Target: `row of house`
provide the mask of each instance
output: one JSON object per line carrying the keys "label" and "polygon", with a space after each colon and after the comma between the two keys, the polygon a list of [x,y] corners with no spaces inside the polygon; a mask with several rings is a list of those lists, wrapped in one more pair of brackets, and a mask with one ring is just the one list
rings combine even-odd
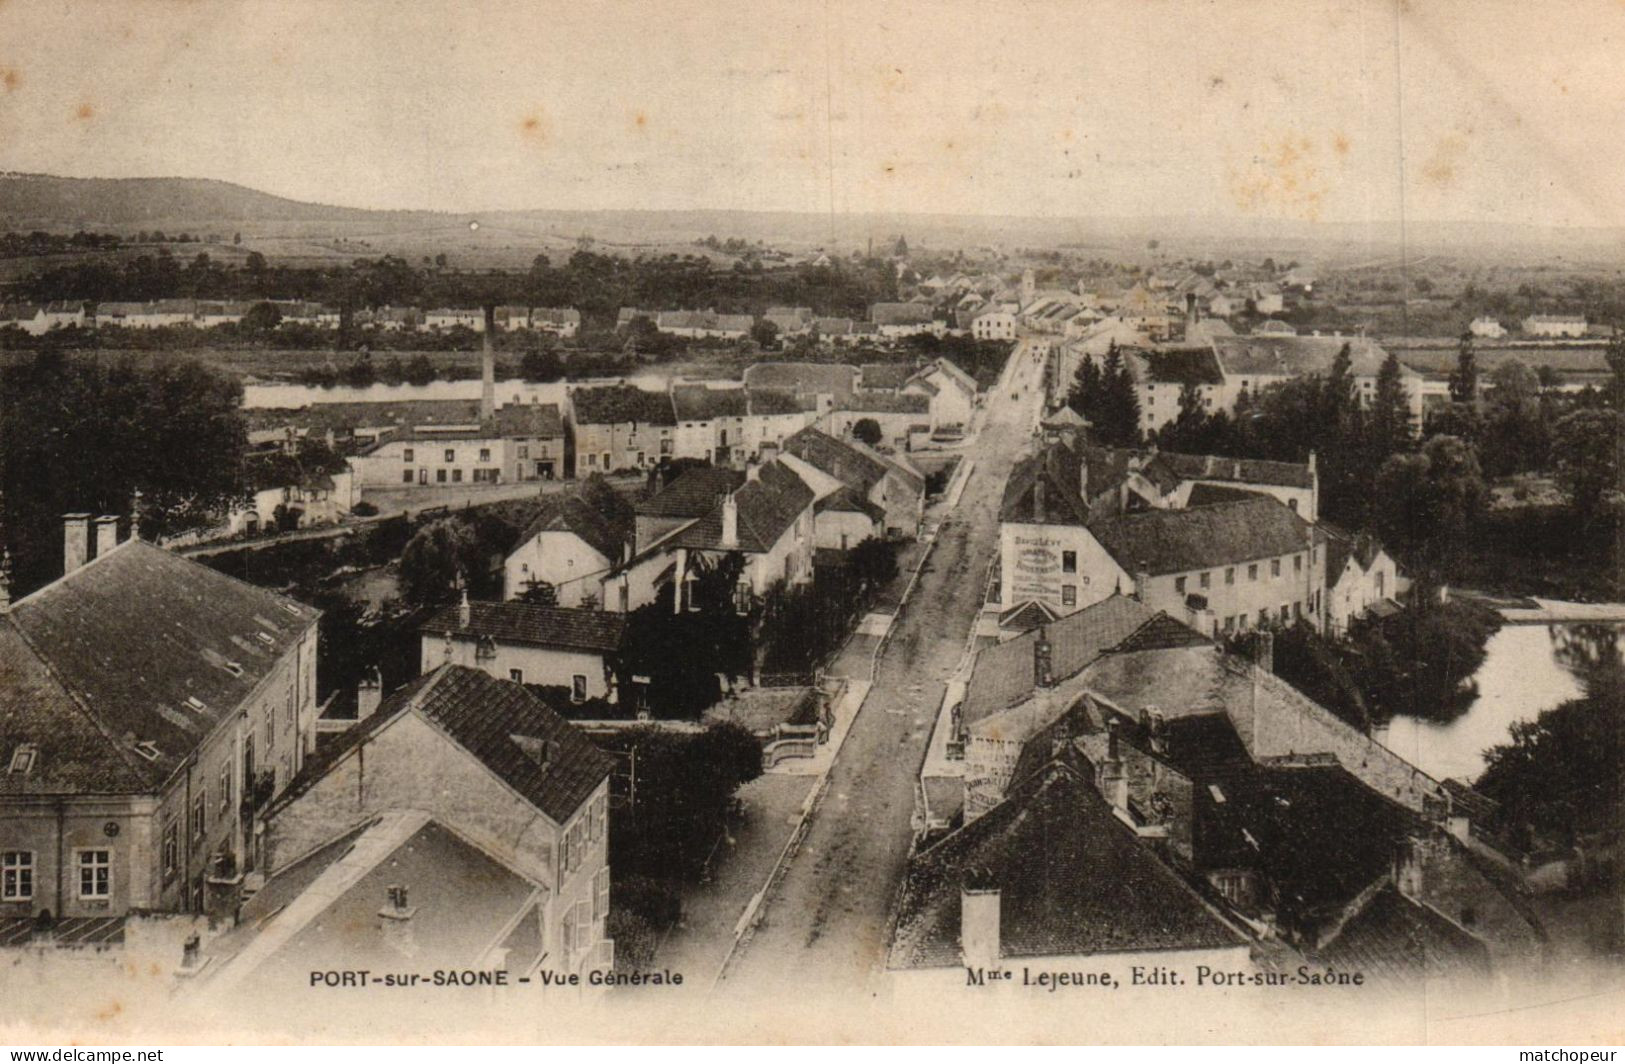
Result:
{"label": "row of house", "polygon": [[[1589,336],[1592,327],[1584,315],[1534,314],[1525,317],[1519,325],[1524,336],[1535,338],[1570,339]],[[1473,337],[1493,339],[1505,338],[1509,332],[1498,318],[1486,315],[1474,318],[1467,329]]]}
{"label": "row of house", "polygon": [[75,954],[123,950],[131,940],[170,942],[170,967],[151,971],[202,994],[306,984],[310,970],[381,966],[408,957],[425,967],[504,970],[523,978],[544,965],[574,974],[611,967],[614,949],[606,930],[610,881],[607,854],[610,761],[532,689],[475,669],[441,662],[385,699],[376,680],[363,688],[353,721],[317,720],[317,610],[145,543],[135,528],[121,541],[119,518],[74,514],[64,518],[65,573],[60,579],[14,602],[0,570],[0,948]]}
{"label": "row of house", "polygon": [[[138,329],[187,326],[205,328],[241,323],[255,306],[263,304],[274,308],[280,322],[336,330],[344,319],[340,307],[312,302],[283,300],[243,301],[215,301],[184,298],[139,302],[56,302],[45,304],[7,304],[0,308],[0,329],[12,324],[34,335],[73,325],[84,327],[114,326]],[[356,327],[395,331],[442,331],[460,327],[483,333],[485,326],[484,308],[437,307],[428,309],[386,306],[352,311],[351,322]],[[580,331],[581,315],[575,308],[497,306],[493,320],[498,331],[530,331],[572,338]]]}

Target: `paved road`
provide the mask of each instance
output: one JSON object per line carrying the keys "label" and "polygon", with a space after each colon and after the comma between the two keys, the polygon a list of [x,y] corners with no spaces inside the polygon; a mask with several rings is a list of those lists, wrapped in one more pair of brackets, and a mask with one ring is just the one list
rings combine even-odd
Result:
{"label": "paved road", "polygon": [[795,858],[766,903],[764,920],[730,962],[721,985],[730,992],[779,994],[838,989],[846,994],[878,973],[884,962],[889,917],[911,846],[915,785],[937,710],[981,603],[984,571],[997,546],[997,509],[1010,469],[1029,441],[1039,404],[1041,373],[1025,343],[1018,347],[1009,380],[989,397],[988,420],[973,450],[978,464],[955,511],[947,517],[933,552],[878,664],[875,684],[832,767],[827,793]]}

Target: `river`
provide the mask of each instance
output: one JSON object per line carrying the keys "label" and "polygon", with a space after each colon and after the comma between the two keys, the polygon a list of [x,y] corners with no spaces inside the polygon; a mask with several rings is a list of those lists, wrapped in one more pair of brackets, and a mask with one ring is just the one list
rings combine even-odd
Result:
{"label": "river", "polygon": [[1581,678],[1611,654],[1616,660],[1625,648],[1625,625],[1571,624],[1508,624],[1491,637],[1486,647],[1486,659],[1474,677],[1480,695],[1463,715],[1445,724],[1402,715],[1392,720],[1385,745],[1435,778],[1476,780],[1484,768],[1484,754],[1490,747],[1510,741],[1510,726],[1582,694]]}
{"label": "river", "polygon": [[[328,388],[293,383],[253,382],[244,385],[244,408],[298,409],[313,404],[348,402],[375,402],[421,400],[478,400],[482,381],[473,378],[460,380],[439,380],[423,385],[377,383],[363,387],[337,386]],[[606,384],[623,381],[648,390],[665,391],[672,376],[671,370],[647,370],[623,377],[569,382],[536,383],[519,380],[496,381],[495,396],[498,407],[516,403],[563,402],[566,386]],[[740,382],[707,378],[706,383],[719,387]]]}

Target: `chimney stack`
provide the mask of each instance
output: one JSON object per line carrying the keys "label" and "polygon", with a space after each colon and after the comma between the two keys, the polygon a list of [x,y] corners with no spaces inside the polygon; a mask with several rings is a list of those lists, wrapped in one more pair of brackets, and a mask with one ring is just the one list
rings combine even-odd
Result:
{"label": "chimney stack", "polygon": [[1133,597],[1142,603],[1146,602],[1150,586],[1150,572],[1145,568],[1146,562],[1141,562],[1142,568],[1136,571],[1134,575],[1134,590]]}
{"label": "chimney stack", "polygon": [[747,482],[755,482],[760,480],[760,464],[753,459],[746,461],[745,473]]}
{"label": "chimney stack", "polygon": [[484,319],[484,327],[482,335],[482,383],[480,417],[482,425],[494,420],[495,414],[493,333],[495,329],[495,305],[488,304],[483,307]]}
{"label": "chimney stack", "polygon": [[1040,627],[1038,637],[1034,645],[1034,687],[1043,688],[1053,687],[1055,681],[1053,666],[1052,646],[1047,637],[1047,629]]}
{"label": "chimney stack", "polygon": [[72,513],[64,516],[64,560],[63,571],[64,575],[70,574],[87,563],[91,557],[90,529],[91,515],[84,513]]}
{"label": "chimney stack", "polygon": [[130,539],[139,539],[143,495],[138,486],[132,493],[130,516]]}
{"label": "chimney stack", "polygon": [[387,889],[385,906],[378,911],[386,944],[405,957],[415,956],[418,951],[412,928],[412,919],[417,909],[409,904],[408,888],[401,885],[390,885]]}
{"label": "chimney stack", "polygon": [[1121,756],[1117,721],[1112,721],[1108,729],[1108,755],[1101,765],[1100,774],[1100,792],[1115,811],[1127,813],[1129,806],[1129,781],[1128,772]]}
{"label": "chimney stack", "polygon": [[470,628],[472,617],[471,605],[465,588],[462,592],[458,608],[458,623],[460,628],[465,629]]}
{"label": "chimney stack", "polygon": [[118,517],[109,515],[96,518],[94,522],[94,557],[99,557],[111,551],[118,543]]}
{"label": "chimney stack", "polygon": [[382,683],[380,670],[375,666],[365,672],[357,688],[357,723],[366,720],[376,712],[382,700]]}
{"label": "chimney stack", "polygon": [[736,548],[738,544],[738,510],[735,495],[731,493],[724,498],[722,505],[721,532],[721,545],[726,548]]}
{"label": "chimney stack", "polygon": [[961,890],[961,927],[960,932],[962,959],[967,968],[996,969],[999,965],[1001,950],[1001,892],[987,870],[975,870],[967,874]]}

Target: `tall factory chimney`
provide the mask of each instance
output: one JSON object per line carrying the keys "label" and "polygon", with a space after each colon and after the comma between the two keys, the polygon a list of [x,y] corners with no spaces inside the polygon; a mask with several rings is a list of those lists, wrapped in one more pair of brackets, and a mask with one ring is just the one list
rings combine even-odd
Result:
{"label": "tall factory chimney", "polygon": [[495,305],[487,303],[483,306],[484,326],[482,333],[482,383],[480,417],[482,425],[495,419],[495,410],[493,334],[495,330]]}

